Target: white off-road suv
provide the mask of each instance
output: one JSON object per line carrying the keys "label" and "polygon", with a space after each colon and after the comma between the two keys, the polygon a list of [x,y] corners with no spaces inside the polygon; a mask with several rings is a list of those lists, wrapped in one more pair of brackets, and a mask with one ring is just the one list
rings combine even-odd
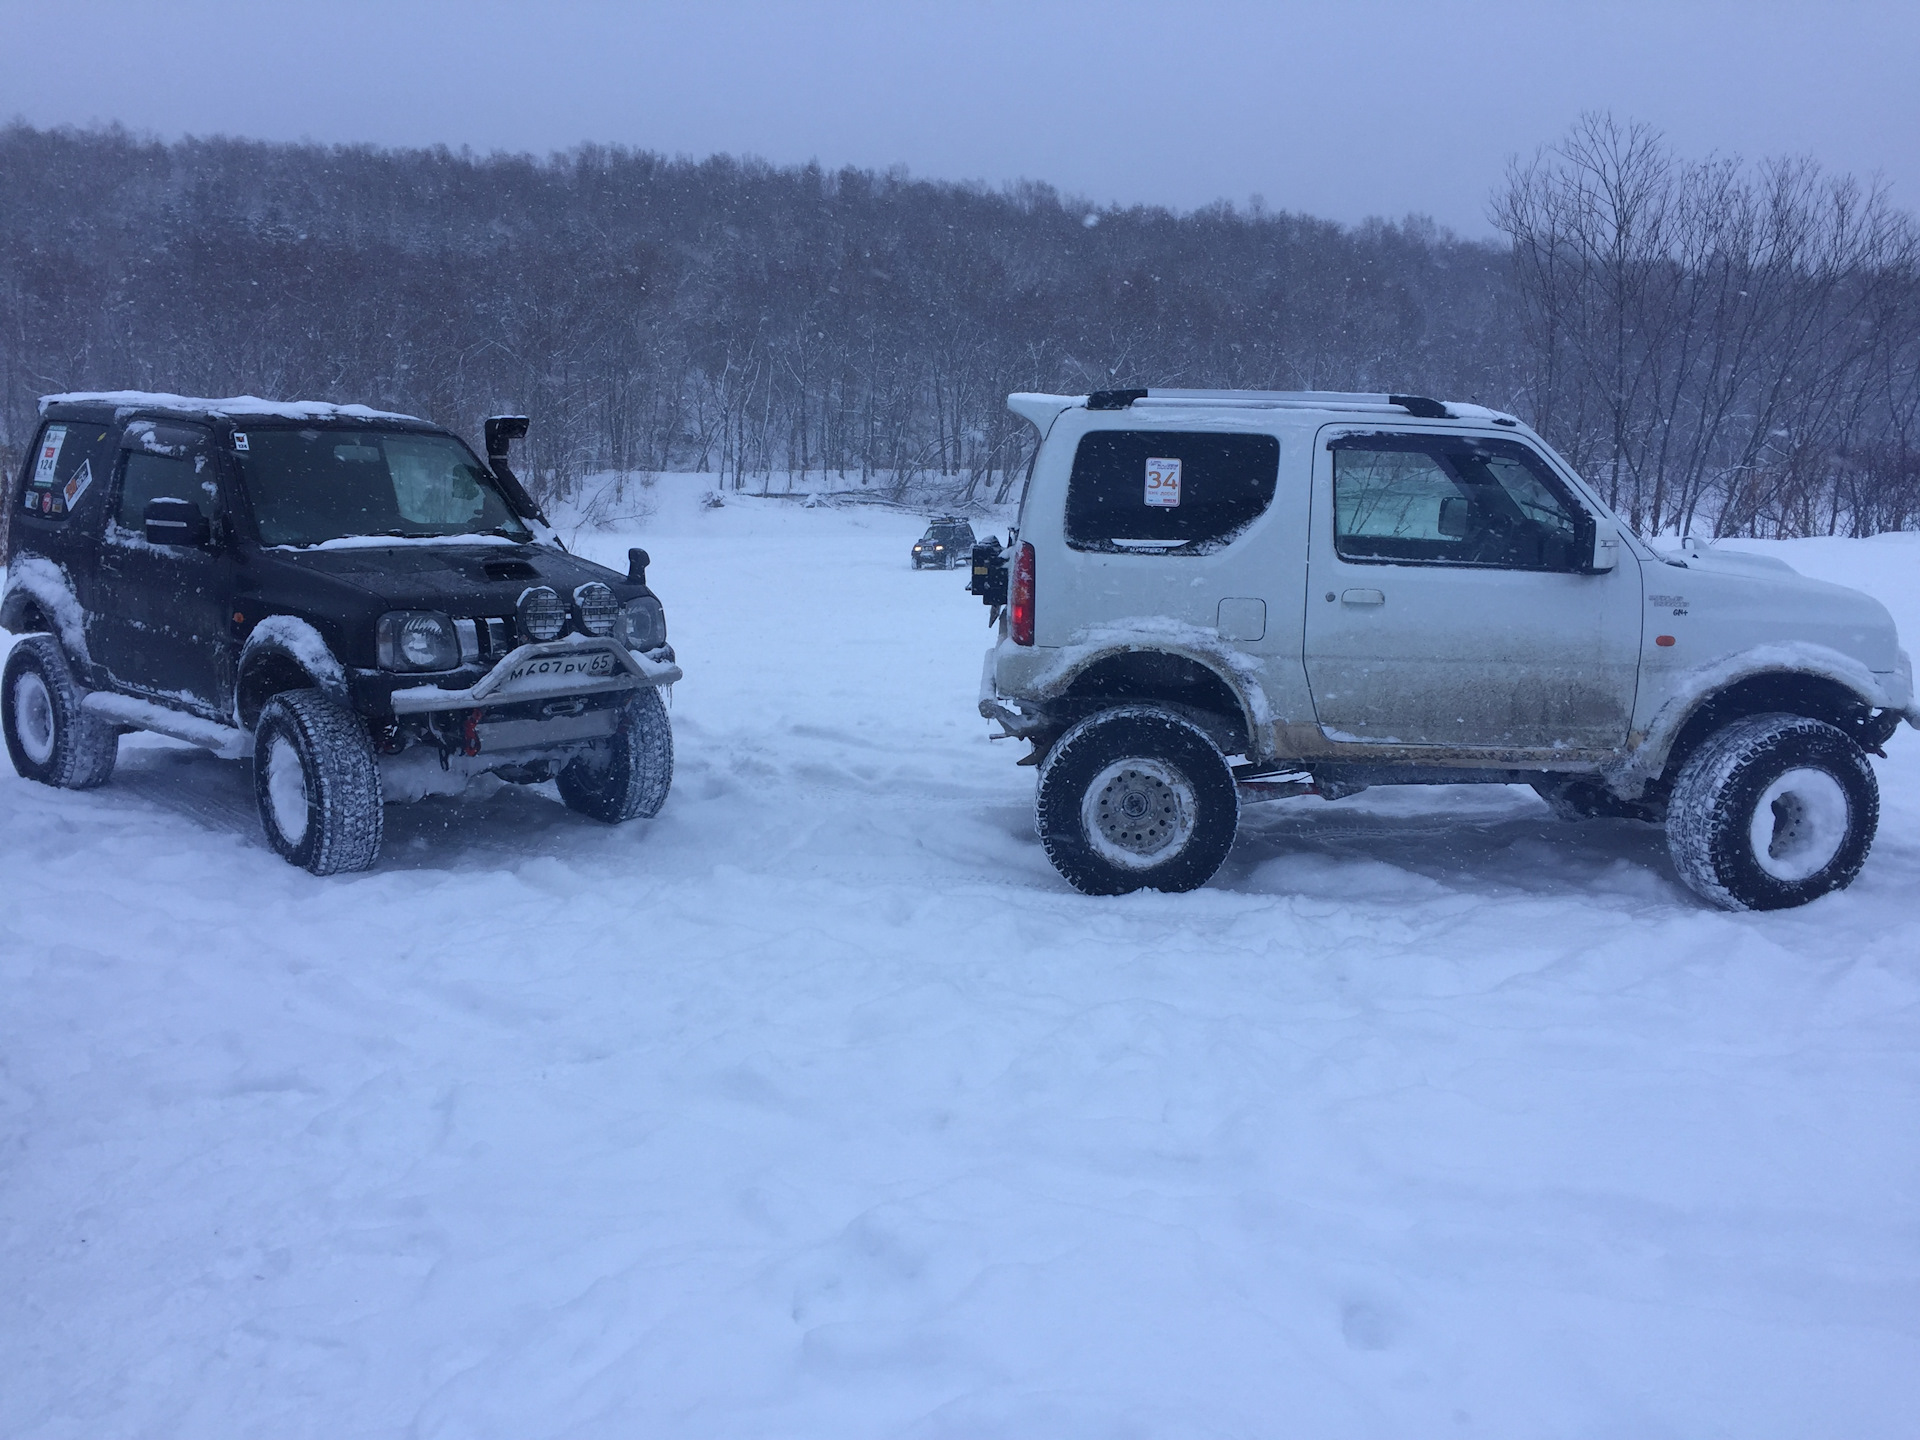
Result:
{"label": "white off-road suv", "polygon": [[1004,610],[983,678],[981,712],[1035,747],[1038,827],[1053,863],[1081,891],[1186,890],[1204,883],[1225,859],[1245,800],[1313,793],[1333,798],[1381,783],[1528,783],[1564,818],[1614,816],[1664,823],[1679,876],[1713,904],[1754,910],[1798,905],[1849,883],[1862,867],[1878,822],[1878,788],[1869,761],[1904,718],[1919,726],[1910,666],[1887,610],[1864,594],[1804,578],[1779,561],[1692,546],[1663,554],[1639,540],[1537,435],[1513,417],[1471,405],[1389,395],[1135,390],[1071,397],[1016,393],[1008,403],[1043,434],[1007,550],[976,549],[973,590]]}

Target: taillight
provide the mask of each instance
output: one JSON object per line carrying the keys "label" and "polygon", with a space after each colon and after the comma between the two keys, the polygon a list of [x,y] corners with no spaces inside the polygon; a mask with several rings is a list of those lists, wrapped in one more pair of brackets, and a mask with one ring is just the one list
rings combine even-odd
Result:
{"label": "taillight", "polygon": [[1021,543],[1016,562],[1010,608],[1010,634],[1014,643],[1025,646],[1034,645],[1035,552],[1031,543]]}

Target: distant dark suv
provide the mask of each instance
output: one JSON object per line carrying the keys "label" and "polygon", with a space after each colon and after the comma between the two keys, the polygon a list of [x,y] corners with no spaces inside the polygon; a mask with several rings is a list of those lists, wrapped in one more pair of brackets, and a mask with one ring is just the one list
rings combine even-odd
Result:
{"label": "distant dark suv", "polygon": [[965,519],[942,516],[934,519],[921,539],[913,545],[912,564],[915,569],[928,567],[946,569],[968,563],[975,543],[974,531]]}
{"label": "distant dark suv", "polygon": [[256,795],[267,838],[283,857],[318,874],[368,868],[379,855],[383,802],[456,789],[480,771],[527,784],[552,778],[569,807],[609,823],[657,813],[672,781],[672,737],[660,690],[681,677],[638,549],[625,576],[567,553],[505,461],[511,441],[526,434],[523,416],[487,420],[485,464],[453,433],[418,419],[351,406],[117,393],[48,396],[36,440],[7,500],[12,512],[0,625],[18,634],[0,681],[0,715],[12,763],[23,777],[73,789],[101,785],[112,775],[120,733],[148,729],[253,762]]}

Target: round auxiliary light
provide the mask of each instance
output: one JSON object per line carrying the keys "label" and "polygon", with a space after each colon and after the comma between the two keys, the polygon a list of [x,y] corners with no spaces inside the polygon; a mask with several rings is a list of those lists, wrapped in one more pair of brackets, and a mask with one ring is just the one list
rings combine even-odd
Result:
{"label": "round auxiliary light", "polygon": [[603,636],[611,634],[621,614],[621,607],[617,598],[608,586],[599,582],[588,582],[576,588],[573,593],[573,607],[577,627],[582,633],[595,636]]}
{"label": "round auxiliary light", "polygon": [[516,616],[522,637],[527,640],[539,642],[549,641],[556,638],[564,628],[567,616],[566,607],[555,590],[546,586],[535,586],[524,590],[516,605]]}

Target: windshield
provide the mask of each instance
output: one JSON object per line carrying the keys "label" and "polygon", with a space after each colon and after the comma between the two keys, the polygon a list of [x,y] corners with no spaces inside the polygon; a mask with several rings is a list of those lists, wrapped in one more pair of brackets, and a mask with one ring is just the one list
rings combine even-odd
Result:
{"label": "windshield", "polygon": [[325,429],[261,429],[235,434],[234,442],[263,545],[309,546],[352,537],[428,538],[482,535],[527,542],[533,536],[507,503],[492,475],[482,468],[468,448],[450,436],[392,431]]}

